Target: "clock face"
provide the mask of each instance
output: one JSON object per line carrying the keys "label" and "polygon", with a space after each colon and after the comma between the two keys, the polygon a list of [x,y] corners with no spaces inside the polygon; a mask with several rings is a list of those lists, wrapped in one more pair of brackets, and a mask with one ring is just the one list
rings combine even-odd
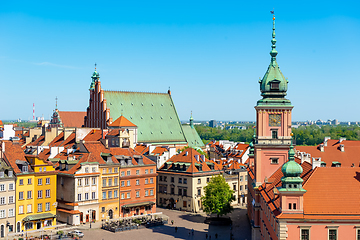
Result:
{"label": "clock face", "polygon": [[269,126],[274,126],[276,127],[281,126],[281,114],[269,114]]}

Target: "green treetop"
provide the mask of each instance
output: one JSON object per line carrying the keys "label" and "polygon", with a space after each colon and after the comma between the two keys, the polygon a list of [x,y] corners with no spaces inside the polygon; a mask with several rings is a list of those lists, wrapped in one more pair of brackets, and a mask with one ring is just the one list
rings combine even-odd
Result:
{"label": "green treetop", "polygon": [[210,181],[204,189],[205,191],[205,196],[201,197],[201,199],[204,211],[209,214],[214,213],[212,214],[217,214],[218,217],[230,213],[233,209],[231,202],[235,200],[235,197],[233,196],[234,192],[226,182],[224,177],[221,175],[217,175],[219,176],[212,177]]}

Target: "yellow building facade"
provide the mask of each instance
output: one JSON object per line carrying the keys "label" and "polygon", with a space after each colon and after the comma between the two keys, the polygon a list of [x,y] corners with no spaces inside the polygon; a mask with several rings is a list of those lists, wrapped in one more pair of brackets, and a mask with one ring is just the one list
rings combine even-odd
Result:
{"label": "yellow building facade", "polygon": [[44,229],[43,230],[55,228],[56,222],[56,209],[57,205],[56,198],[56,186],[57,176],[54,167],[46,162],[36,157],[27,157],[27,167],[25,162],[22,162],[21,173],[17,174],[16,189],[16,205],[17,209],[16,214],[16,231],[21,232]]}

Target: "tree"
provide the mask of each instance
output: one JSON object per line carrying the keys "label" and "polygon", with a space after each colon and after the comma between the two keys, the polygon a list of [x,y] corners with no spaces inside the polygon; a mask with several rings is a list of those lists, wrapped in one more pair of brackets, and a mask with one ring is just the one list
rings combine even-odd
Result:
{"label": "tree", "polygon": [[233,195],[234,191],[230,189],[230,186],[226,183],[225,179],[222,175],[218,175],[211,178],[210,182],[204,187],[205,195],[201,199],[204,211],[209,214],[212,213],[217,214],[217,217],[230,213],[233,209],[230,203],[236,199]]}

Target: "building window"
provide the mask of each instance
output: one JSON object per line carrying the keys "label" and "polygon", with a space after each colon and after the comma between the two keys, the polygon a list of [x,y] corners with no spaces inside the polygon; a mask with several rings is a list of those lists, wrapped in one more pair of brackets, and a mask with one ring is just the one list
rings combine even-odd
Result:
{"label": "building window", "polygon": [[198,184],[201,184],[201,179],[199,177],[198,181]]}
{"label": "building window", "polygon": [[32,183],[32,179],[30,177],[28,180],[28,183],[26,184],[31,185]]}
{"label": "building window", "polygon": [[148,179],[146,177],[145,181],[145,184],[148,184]]}
{"label": "building window", "polygon": [[125,185],[125,181],[121,181],[121,187],[124,187]]}
{"label": "building window", "polygon": [[[14,215],[14,209],[12,208],[10,209],[9,210],[9,217],[13,217]],[[9,232],[11,232],[10,229]]]}
{"label": "building window", "polygon": [[38,185],[42,185],[42,179],[40,177],[38,180]]}
{"label": "building window", "polygon": [[178,181],[178,183],[182,183],[182,178],[179,178]]}
{"label": "building window", "polygon": [[50,211],[50,202],[47,202],[45,205],[45,211]]}
{"label": "building window", "polygon": [[89,198],[89,194],[87,193],[85,193],[85,200],[88,200]]}
{"label": "building window", "polygon": [[32,197],[32,191],[27,191],[27,199],[31,199]]}
{"label": "building window", "polygon": [[50,183],[50,178],[46,178],[46,184],[49,185]]}
{"label": "building window", "polygon": [[19,181],[19,185],[23,185],[23,179],[20,179]]}
{"label": "building window", "polygon": [[81,201],[81,194],[78,194],[78,201]]}
{"label": "building window", "polygon": [[9,204],[14,203],[14,196],[9,196]]}
{"label": "building window", "polygon": [[171,187],[171,194],[175,194],[175,192],[174,187]]}
{"label": "building window", "polygon": [[124,199],[125,198],[125,194],[123,193],[121,193],[121,199]]}
{"label": "building window", "polygon": [[6,216],[6,210],[0,210],[0,218],[5,218]]}
{"label": "building window", "polygon": [[150,173],[152,174],[153,173],[153,169],[150,169]]}
{"label": "building window", "polygon": [[279,162],[279,158],[270,158],[271,162],[271,164],[278,164]]}
{"label": "building window", "polygon": [[182,189],[180,187],[178,190],[178,195],[182,195]]}
{"label": "building window", "polygon": [[43,211],[42,204],[43,203],[39,203],[37,206],[37,212],[42,212]]}
{"label": "building window", "polygon": [[27,213],[31,213],[32,211],[32,205],[30,204],[28,205],[27,206]]}
{"label": "building window", "polygon": [[329,238],[327,239],[332,240],[337,240],[337,229],[329,229]]}
{"label": "building window", "polygon": [[293,203],[293,209],[296,210],[296,203]]}
{"label": "building window", "polygon": [[114,198],[117,198],[118,196],[118,190],[114,190]]}
{"label": "building window", "polygon": [[201,194],[201,189],[200,187],[197,191],[198,196],[202,195]]}
{"label": "building window", "polygon": [[171,182],[174,183],[174,177],[171,177]]}
{"label": "building window", "polygon": [[153,178],[150,178],[150,183],[153,183]]}
{"label": "building window", "polygon": [[102,198],[105,199],[106,199],[106,192],[104,192],[106,191],[102,192]]}
{"label": "building window", "polygon": [[167,182],[167,176],[164,176],[164,181]]}
{"label": "building window", "polygon": [[46,192],[46,198],[49,198],[50,196],[50,189],[47,189]]}
{"label": "building window", "polygon": [[52,226],[52,220],[45,220],[44,222],[44,226]]}
{"label": "building window", "polygon": [[148,196],[148,190],[145,190],[145,196]]}
{"label": "building window", "polygon": [[187,196],[187,189],[183,189],[183,196]]}
{"label": "building window", "polygon": [[243,186],[241,184],[240,186],[240,191],[244,190],[243,189]]}
{"label": "building window", "polygon": [[128,171],[127,172],[127,176],[131,175],[130,174],[130,170]]}
{"label": "building window", "polygon": [[39,190],[37,194],[37,198],[42,198],[43,197],[43,193],[42,190]]}
{"label": "building window", "polygon": [[110,177],[108,180],[108,185],[111,186],[112,186],[112,179]]}
{"label": "building window", "polygon": [[130,180],[127,180],[127,186],[130,186]]}
{"label": "building window", "polygon": [[114,169],[114,173],[117,173],[118,172],[118,168],[116,166]]}
{"label": "building window", "polygon": [[93,173],[96,172],[96,167],[92,167],[92,171]]}
{"label": "building window", "polygon": [[0,205],[5,205],[6,201],[5,202],[5,197],[0,197]]}
{"label": "building window", "polygon": [[116,176],[114,179],[114,186],[118,186],[118,178]]}
{"label": "building window", "polygon": [[14,189],[14,185],[15,184],[11,183],[9,185],[9,191],[15,190]]}
{"label": "building window", "polygon": [[89,184],[89,178],[85,178],[85,186],[88,186]]}
{"label": "building window", "polygon": [[102,207],[101,210],[101,212],[105,212],[105,207]]}
{"label": "building window", "polygon": [[24,199],[23,196],[23,192],[19,192],[19,200],[23,200]]}
{"label": "building window", "polygon": [[85,167],[85,173],[89,173],[89,168],[87,167]]}
{"label": "building window", "polygon": [[78,186],[82,186],[82,179],[78,179],[77,182],[78,180]]}
{"label": "building window", "polygon": [[273,139],[277,139],[278,137],[278,130],[272,130],[271,133],[272,133],[272,137]]}
{"label": "building window", "polygon": [[127,193],[127,197],[129,200],[130,196],[130,192]]}
{"label": "building window", "polygon": [[92,192],[92,199],[96,199],[96,192]]}
{"label": "building window", "polygon": [[357,229],[357,240],[360,240],[360,229]]}
{"label": "building window", "polygon": [[288,205],[288,209],[292,210],[290,209],[292,209],[292,204],[290,202]]}
{"label": "building window", "polygon": [[103,168],[103,174],[107,173],[106,172],[106,168]]}
{"label": "building window", "polygon": [[139,179],[136,180],[136,185],[139,185]]}
{"label": "building window", "polygon": [[148,174],[148,169],[145,169],[145,174]]}
{"label": "building window", "polygon": [[207,179],[207,182],[211,181],[210,180],[209,176]]}
{"label": "building window", "polygon": [[237,191],[237,185],[235,183],[233,186],[233,190],[236,191]]}
{"label": "building window", "polygon": [[24,209],[22,204],[20,207],[19,205],[19,214],[23,214],[24,213]]}
{"label": "building window", "polygon": [[140,197],[140,192],[138,191],[136,191],[136,197]]}
{"label": "building window", "polygon": [[162,181],[162,176],[159,176],[159,181]]}
{"label": "building window", "polygon": [[122,177],[125,176],[125,171],[122,171],[121,174]]}
{"label": "building window", "polygon": [[112,197],[112,191],[109,191],[108,194],[108,198],[111,199]]}
{"label": "building window", "polygon": [[187,184],[187,178],[184,178],[183,181],[184,184]]}
{"label": "building window", "polygon": [[106,179],[103,179],[102,182],[102,186],[105,187],[106,187]]}
{"label": "building window", "polygon": [[108,171],[110,173],[112,173],[112,168],[109,168]]}
{"label": "building window", "polygon": [[150,190],[150,195],[153,196],[153,190]]}
{"label": "building window", "polygon": [[94,176],[92,179],[92,185],[96,185],[96,178]]}
{"label": "building window", "polygon": [[5,191],[5,184],[1,184],[0,187],[0,191]]}
{"label": "building window", "polygon": [[25,223],[25,228],[26,230],[33,229],[33,222],[29,222]]}
{"label": "building window", "polygon": [[271,87],[271,90],[279,90],[279,82],[272,82],[270,83]]}

